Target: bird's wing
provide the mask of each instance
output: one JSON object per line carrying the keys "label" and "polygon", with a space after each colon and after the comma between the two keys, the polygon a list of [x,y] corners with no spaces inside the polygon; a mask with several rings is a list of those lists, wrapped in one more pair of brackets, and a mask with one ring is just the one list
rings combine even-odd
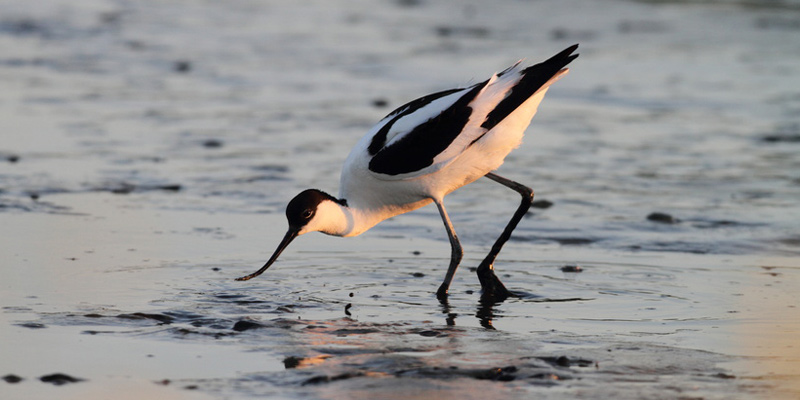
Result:
{"label": "bird's wing", "polygon": [[409,179],[435,172],[449,164],[480,138],[537,92],[547,88],[557,77],[564,66],[573,60],[578,55],[569,55],[576,49],[577,45],[565,50],[545,62],[520,70],[518,63],[483,82],[464,88],[446,90],[425,96],[410,102],[393,111],[377,124],[367,135],[372,138],[367,149],[370,156],[369,169],[376,177],[387,180]]}

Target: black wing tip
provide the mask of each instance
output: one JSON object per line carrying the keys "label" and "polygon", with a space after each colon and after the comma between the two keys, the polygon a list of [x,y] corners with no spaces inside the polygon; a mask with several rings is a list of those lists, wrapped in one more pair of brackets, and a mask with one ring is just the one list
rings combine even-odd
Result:
{"label": "black wing tip", "polygon": [[568,64],[579,56],[579,54],[571,54],[578,49],[579,45],[577,43],[563,50],[554,56],[542,63],[557,62],[566,65]]}
{"label": "black wing tip", "polygon": [[563,68],[579,56],[579,54],[571,54],[579,48],[579,44],[575,44],[563,50],[557,54],[542,62],[531,66],[524,69],[523,72],[526,73],[534,71],[544,71],[551,70],[552,75]]}

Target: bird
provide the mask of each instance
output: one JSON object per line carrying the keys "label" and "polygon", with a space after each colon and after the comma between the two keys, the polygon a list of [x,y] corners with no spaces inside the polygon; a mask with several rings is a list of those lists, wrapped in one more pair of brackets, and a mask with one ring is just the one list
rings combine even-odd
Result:
{"label": "bird", "polygon": [[507,225],[477,269],[477,273],[482,289],[482,298],[502,301],[513,295],[497,277],[494,271],[494,262],[501,249],[531,205],[534,195],[532,188],[494,173],[509,153],[520,145],[524,134],[550,86],[569,72],[566,66],[578,57],[576,43],[543,62],[524,68],[520,67],[521,61],[481,82],[465,87],[440,91],[418,98],[393,110],[368,131],[353,148],[343,164],[338,198],[318,189],[306,189],[289,201],[285,211],[289,227],[274,253],[258,271],[235,280],[245,281],[260,275],[272,265],[288,245],[298,236],[317,231],[333,236],[348,237],[360,235],[385,219],[435,203],[448,236],[451,247],[450,263],[436,295],[440,301],[446,302],[452,280],[463,256],[463,250],[444,203],[445,196],[463,186],[485,177],[519,193],[522,201]]}

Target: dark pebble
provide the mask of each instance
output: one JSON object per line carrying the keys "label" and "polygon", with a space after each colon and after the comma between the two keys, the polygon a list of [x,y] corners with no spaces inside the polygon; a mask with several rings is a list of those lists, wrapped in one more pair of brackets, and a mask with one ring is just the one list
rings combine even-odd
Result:
{"label": "dark pebble", "polygon": [[41,329],[46,328],[46,325],[39,323],[27,322],[29,323],[24,323],[18,324],[18,326],[27,328],[32,329]]}
{"label": "dark pebble", "polygon": [[502,368],[492,368],[488,370],[481,371],[475,375],[475,379],[484,379],[498,381],[512,381],[517,377],[513,374],[518,371],[517,367],[513,366],[510,366]]}
{"label": "dark pebble", "polygon": [[561,367],[572,367],[570,366],[586,367],[594,365],[594,361],[582,359],[579,358],[571,359],[565,356],[561,356],[559,357],[540,357],[539,359],[553,365]]}
{"label": "dark pebble", "polygon": [[349,297],[352,297],[350,298],[354,297],[354,293],[352,292],[350,292],[349,295]]}
{"label": "dark pebble", "polygon": [[580,266],[574,265],[567,265],[562,267],[561,266],[561,271],[567,273],[579,273],[583,271],[583,270]]}
{"label": "dark pebble", "polygon": [[218,267],[212,267],[211,270],[214,271],[219,271],[222,270]]}
{"label": "dark pebble", "polygon": [[771,135],[767,135],[763,136],[761,140],[768,143],[800,143],[800,134],[773,134]]}
{"label": "dark pebble", "polygon": [[435,331],[431,330],[425,330],[427,331],[423,331],[419,332],[419,335],[425,337],[436,337],[441,336],[440,332]]}
{"label": "dark pebble", "polygon": [[299,357],[289,356],[284,359],[283,362],[286,369],[292,369],[298,367],[301,363],[303,359],[303,358]]}
{"label": "dark pebble", "polygon": [[17,155],[8,155],[7,157],[6,155],[6,160],[11,163],[15,163],[19,161],[20,157]]}
{"label": "dark pebble", "polygon": [[63,385],[69,383],[76,383],[84,380],[83,379],[77,378],[61,373],[54,373],[56,374],[46,375],[39,378],[42,382],[49,383],[56,385]]}
{"label": "dark pebble", "polygon": [[323,375],[313,377],[306,380],[302,385],[317,384],[326,383],[334,381],[344,380],[363,376],[364,374],[360,372],[354,373],[345,373],[337,375],[331,377]]}
{"label": "dark pebble", "polygon": [[388,102],[386,99],[375,99],[372,101],[372,105],[377,108],[382,108],[387,107],[389,103]]}
{"label": "dark pebble", "polygon": [[349,310],[352,306],[351,302],[350,304],[349,302],[345,307],[344,311],[347,316],[351,316],[352,315]]}
{"label": "dark pebble", "polygon": [[424,273],[416,272],[412,274],[413,277],[418,278],[424,277],[425,275]]}
{"label": "dark pebble", "polygon": [[223,146],[223,142],[221,140],[213,139],[208,139],[203,142],[202,145],[207,148],[219,148]]}
{"label": "dark pebble", "polygon": [[13,384],[21,382],[24,379],[14,374],[9,374],[2,377],[3,380],[8,383]]}
{"label": "dark pebble", "polygon": [[420,255],[422,254],[421,251],[416,250],[411,253],[414,255]]}
{"label": "dark pebble", "polygon": [[262,324],[250,321],[242,320],[241,321],[237,321],[232,328],[234,331],[241,332],[253,329],[256,329],[264,327]]}
{"label": "dark pebble", "polygon": [[655,212],[647,215],[647,220],[660,223],[669,224],[674,224],[679,222],[679,220],[668,214],[659,212]]}
{"label": "dark pebble", "polygon": [[173,322],[174,318],[170,316],[162,314],[152,313],[144,313],[136,312],[138,313],[127,314],[123,314],[117,315],[117,318],[123,319],[136,320],[149,319],[153,320],[158,321],[164,324],[169,324]]}
{"label": "dark pebble", "polygon": [[169,184],[167,185],[161,185],[156,187],[156,189],[158,189],[168,191],[180,191],[182,187],[180,184]]}
{"label": "dark pebble", "polygon": [[552,207],[554,203],[550,201],[546,200],[538,200],[531,203],[531,207],[536,208],[542,209],[546,209]]}
{"label": "dark pebble", "polygon": [[134,191],[135,189],[135,185],[130,184],[126,183],[121,183],[119,187],[113,188],[110,189],[110,192],[116,194],[128,194]]}
{"label": "dark pebble", "polygon": [[180,60],[182,61],[176,61],[174,64],[174,69],[176,72],[185,73],[190,72],[190,71],[192,67],[190,62],[185,60]]}

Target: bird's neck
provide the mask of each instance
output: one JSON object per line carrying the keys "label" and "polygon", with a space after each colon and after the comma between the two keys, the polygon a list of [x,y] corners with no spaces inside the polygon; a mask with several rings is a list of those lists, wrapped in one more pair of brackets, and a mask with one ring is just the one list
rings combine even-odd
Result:
{"label": "bird's neck", "polygon": [[340,200],[336,201],[328,201],[321,203],[318,207],[324,210],[317,210],[320,214],[325,216],[324,220],[320,222],[322,226],[319,230],[324,233],[330,235],[344,237],[356,236],[366,231],[384,219],[377,215],[357,207],[350,207],[345,200]]}

